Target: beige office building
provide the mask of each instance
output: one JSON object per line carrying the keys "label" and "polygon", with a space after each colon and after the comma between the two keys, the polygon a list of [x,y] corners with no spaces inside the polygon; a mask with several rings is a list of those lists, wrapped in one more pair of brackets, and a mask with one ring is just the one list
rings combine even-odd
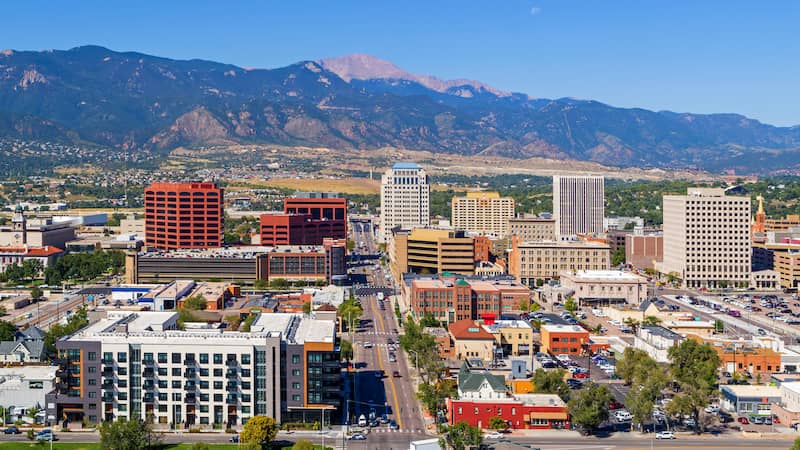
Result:
{"label": "beige office building", "polygon": [[530,286],[535,286],[537,279],[546,279],[557,278],[562,271],[599,270],[609,270],[611,264],[609,244],[589,241],[519,242],[515,237],[512,242],[512,248],[509,254],[509,274],[514,275],[520,283]]}
{"label": "beige office building", "polygon": [[395,164],[382,175],[381,184],[381,201],[380,232],[379,237],[382,242],[388,242],[392,236],[392,229],[398,227],[409,229],[428,226],[430,222],[430,188],[429,179],[425,171],[417,163],[402,162]]}
{"label": "beige office building", "polygon": [[475,239],[467,236],[461,231],[417,228],[411,231],[401,231],[394,234],[390,248],[390,267],[396,278],[407,272],[432,274],[447,272],[468,275],[473,274],[475,269]]}
{"label": "beige office building", "polygon": [[522,241],[552,241],[556,240],[555,220],[536,217],[517,217],[508,220],[508,236],[516,236]]}
{"label": "beige office building", "polygon": [[553,216],[556,221],[556,233],[560,239],[568,238],[582,234],[599,234],[604,232],[603,226],[604,214],[604,178],[600,176],[566,176],[554,175],[553,180]]}
{"label": "beige office building", "polygon": [[750,224],[751,205],[749,196],[726,196],[723,188],[689,188],[686,195],[664,195],[663,200],[663,263],[656,265],[662,273],[677,273],[685,287],[700,288],[747,287],[750,282],[751,259]]}
{"label": "beige office building", "polygon": [[505,237],[508,231],[508,220],[514,218],[515,204],[514,199],[510,197],[500,197],[499,192],[469,192],[463,197],[453,197],[452,204],[451,224],[454,228],[482,234],[491,235],[501,238]]}

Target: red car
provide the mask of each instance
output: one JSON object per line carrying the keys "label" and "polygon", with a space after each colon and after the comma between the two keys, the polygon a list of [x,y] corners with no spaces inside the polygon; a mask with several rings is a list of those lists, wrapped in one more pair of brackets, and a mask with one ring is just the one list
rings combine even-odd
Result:
{"label": "red car", "polygon": [[400,372],[395,370],[394,372],[393,370],[393,377],[397,378],[402,376],[398,373]]}
{"label": "red car", "polygon": [[745,417],[738,417],[738,422],[745,425],[750,423],[748,419]]}
{"label": "red car", "polygon": [[780,423],[780,420],[778,416],[773,415],[772,422],[775,423]]}
{"label": "red car", "polygon": [[614,410],[624,408],[624,404],[614,401],[612,401],[608,406],[610,410]]}
{"label": "red car", "polygon": [[573,378],[576,378],[585,379],[589,378],[589,374],[584,372],[576,372],[572,374]]}

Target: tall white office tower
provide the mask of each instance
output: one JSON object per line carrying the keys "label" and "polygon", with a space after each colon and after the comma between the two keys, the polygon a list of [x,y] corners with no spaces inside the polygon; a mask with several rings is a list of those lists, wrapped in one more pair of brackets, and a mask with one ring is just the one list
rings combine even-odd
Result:
{"label": "tall white office tower", "polygon": [[556,234],[559,239],[569,239],[579,234],[603,233],[604,205],[604,178],[600,176],[567,176],[555,175],[553,179],[553,215],[556,222]]}
{"label": "tall white office tower", "polygon": [[393,228],[398,227],[409,229],[417,227],[427,227],[430,223],[430,186],[429,179],[425,171],[418,164],[411,162],[400,162],[395,164],[382,175],[381,188],[380,241],[389,242],[391,238]]}

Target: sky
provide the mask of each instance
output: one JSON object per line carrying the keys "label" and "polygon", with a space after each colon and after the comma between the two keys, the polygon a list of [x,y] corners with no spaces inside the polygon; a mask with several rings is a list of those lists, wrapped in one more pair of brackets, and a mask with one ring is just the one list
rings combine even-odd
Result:
{"label": "sky", "polygon": [[199,58],[249,67],[274,68],[295,62],[365,52],[386,59],[411,72],[434,75],[443,79],[464,78],[479,80],[497,88],[541,98],[571,97],[601,101],[616,106],[700,113],[736,112],[768,123],[781,126],[800,125],[800,1],[677,0],[486,0],[321,1],[294,0],[276,1],[127,1],[28,0],[4,3],[0,47],[21,50],[66,49],[91,43],[120,51],[135,51],[177,59]]}

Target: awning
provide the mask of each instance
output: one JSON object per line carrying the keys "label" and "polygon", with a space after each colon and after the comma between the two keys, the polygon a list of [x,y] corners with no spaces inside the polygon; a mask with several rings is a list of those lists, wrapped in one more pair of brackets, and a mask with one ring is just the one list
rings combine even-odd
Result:
{"label": "awning", "polygon": [[529,415],[531,419],[541,419],[562,420],[568,420],[568,413],[564,412],[531,412]]}

